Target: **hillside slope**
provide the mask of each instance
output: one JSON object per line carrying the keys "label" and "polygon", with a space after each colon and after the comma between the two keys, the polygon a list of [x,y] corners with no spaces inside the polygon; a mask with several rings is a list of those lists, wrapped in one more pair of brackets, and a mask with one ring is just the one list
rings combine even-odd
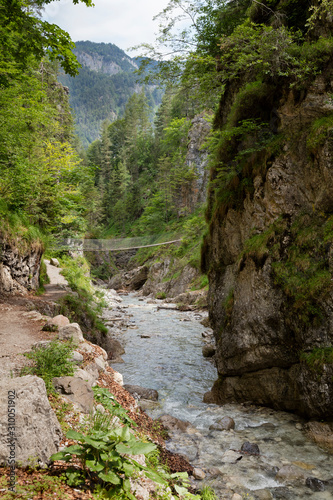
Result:
{"label": "hillside slope", "polygon": [[[61,83],[69,88],[70,94],[70,104],[74,112],[76,125],[76,131],[85,147],[98,138],[103,121],[108,120],[112,122],[123,114],[127,100],[133,93],[141,91],[142,87],[137,81],[138,77],[134,72],[138,67],[138,61],[128,55],[114,44],[96,43],[88,41],[78,41],[73,52],[82,66],[79,74],[74,78],[64,74],[60,75],[59,79]],[[161,101],[162,91],[155,86],[146,86],[145,90],[152,112]]]}

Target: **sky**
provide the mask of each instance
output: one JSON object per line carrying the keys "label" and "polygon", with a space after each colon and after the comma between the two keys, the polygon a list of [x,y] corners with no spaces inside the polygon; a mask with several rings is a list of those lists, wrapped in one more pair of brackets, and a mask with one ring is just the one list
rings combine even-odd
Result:
{"label": "sky", "polygon": [[95,7],[87,7],[83,4],[74,5],[71,0],[60,0],[47,5],[43,14],[43,19],[60,27],[69,33],[73,41],[87,40],[97,42],[113,43],[133,57],[139,55],[140,51],[128,51],[129,48],[142,43],[153,43],[158,30],[158,21],[152,21],[153,17],[167,6],[169,0],[94,0]]}

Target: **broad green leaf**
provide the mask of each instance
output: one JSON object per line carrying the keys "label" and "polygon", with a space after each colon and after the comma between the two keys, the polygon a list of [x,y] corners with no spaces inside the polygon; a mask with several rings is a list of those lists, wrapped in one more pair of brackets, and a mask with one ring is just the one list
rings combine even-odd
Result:
{"label": "broad green leaf", "polygon": [[70,439],[81,441],[85,441],[85,439],[86,439],[84,435],[73,430],[69,430],[66,434],[66,437]]}
{"label": "broad green leaf", "polygon": [[150,453],[152,451],[156,450],[156,446],[152,443],[146,443],[139,441],[134,442],[128,445],[121,443],[116,446],[116,450],[120,453],[124,453],[133,455],[146,454]]}
{"label": "broad green leaf", "polygon": [[95,472],[99,472],[105,469],[105,464],[102,462],[101,461],[97,462],[93,460],[87,460],[86,459],[85,464],[91,471]]}
{"label": "broad green leaf", "polygon": [[129,477],[133,475],[134,472],[138,470],[138,468],[131,464],[127,462],[124,462],[122,466],[123,470],[125,474],[125,475]]}
{"label": "broad green leaf", "polygon": [[107,473],[100,472],[98,475],[99,478],[106,482],[108,482],[112,484],[117,485],[121,483],[121,480],[118,475],[113,472],[114,471],[110,471]]}

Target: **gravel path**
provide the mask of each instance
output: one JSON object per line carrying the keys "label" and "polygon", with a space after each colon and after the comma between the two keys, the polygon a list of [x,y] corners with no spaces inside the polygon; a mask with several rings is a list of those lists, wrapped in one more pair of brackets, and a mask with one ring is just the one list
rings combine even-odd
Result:
{"label": "gravel path", "polygon": [[[53,335],[47,332],[40,331],[48,318],[34,311],[27,311],[26,301],[22,300],[22,297],[16,296],[3,296],[0,300],[0,378],[13,376],[17,375],[21,368],[27,361],[23,354],[31,349],[34,343],[40,340],[49,340]],[[47,263],[47,272],[51,283],[45,286],[45,293],[37,300],[55,301],[67,292],[64,288],[68,283],[60,273],[60,269]],[[33,304],[34,296],[30,296],[29,307]]]}

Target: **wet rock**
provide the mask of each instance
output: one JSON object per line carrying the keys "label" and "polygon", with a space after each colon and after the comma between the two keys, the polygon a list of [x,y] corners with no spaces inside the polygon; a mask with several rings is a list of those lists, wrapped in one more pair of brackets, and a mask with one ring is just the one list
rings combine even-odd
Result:
{"label": "wet rock", "polygon": [[211,467],[210,469],[209,467],[208,473],[213,477],[218,477],[218,476],[223,474],[221,470],[219,468],[215,467]]}
{"label": "wet rock", "polygon": [[58,338],[61,340],[68,340],[73,339],[73,341],[79,343],[84,342],[84,339],[83,334],[80,327],[78,323],[67,324],[67,326],[60,327],[58,333]]}
{"label": "wet rock", "polygon": [[326,449],[326,450],[333,451],[333,422],[328,422],[326,423],[313,421],[308,423],[303,427],[308,437],[320,446]]}
{"label": "wet rock", "polygon": [[207,358],[213,357],[215,355],[216,351],[216,347],[212,344],[208,344],[204,346],[203,345],[202,352],[203,356]]}
{"label": "wet rock", "polygon": [[84,413],[90,413],[93,409],[94,398],[94,394],[89,383],[79,378],[75,377],[71,377],[59,377],[53,379],[53,384],[57,392],[61,394],[68,399],[73,403],[77,404]]}
{"label": "wet rock", "polygon": [[232,463],[230,464],[236,463],[242,459],[243,457],[240,453],[233,450],[228,450],[223,454],[221,458],[222,462],[227,463]]}
{"label": "wet rock", "polygon": [[260,453],[259,447],[257,444],[248,442],[244,442],[241,448],[241,451],[247,454],[252,455],[259,455]]}
{"label": "wet rock", "polygon": [[159,417],[157,421],[161,423],[167,430],[172,431],[179,431],[186,432],[186,431],[191,425],[191,423],[187,421],[183,421],[174,417],[170,415],[161,415],[163,416]]}
{"label": "wet rock", "polygon": [[198,480],[203,480],[206,476],[206,475],[202,469],[198,468],[194,468],[193,471],[193,477]]}
{"label": "wet rock", "polygon": [[227,430],[234,429],[235,427],[235,423],[233,419],[230,417],[226,416],[222,418],[218,420],[217,419],[217,423],[221,425],[223,430]]}
{"label": "wet rock", "polygon": [[269,490],[265,489],[255,490],[255,498],[257,498],[259,500],[271,500],[273,499],[273,495],[272,494]]}
{"label": "wet rock", "polygon": [[157,391],[153,389],[145,388],[135,385],[124,384],[124,388],[137,399],[141,399],[141,398],[153,401],[157,401],[158,399],[158,393]]}
{"label": "wet rock", "polygon": [[[0,465],[6,465],[11,451],[7,441],[8,431],[8,407],[15,407],[15,461],[25,466],[32,466],[31,460],[36,461],[36,465],[43,465],[48,463],[51,455],[57,452],[62,438],[62,431],[57,419],[50,405],[47,395],[44,380],[35,376],[27,376],[10,379],[4,379],[0,380],[0,434],[2,438],[0,441]],[[15,401],[15,406],[9,406],[9,391],[14,391],[13,395],[16,397],[10,401]]]}
{"label": "wet rock", "polygon": [[112,359],[111,360],[115,359],[123,354],[125,354],[125,351],[123,347],[119,341],[108,336],[106,340],[104,345],[105,349],[106,350],[108,355],[108,359]]}
{"label": "wet rock", "polygon": [[306,486],[307,486],[313,491],[325,491],[325,486],[324,482],[317,478],[313,477],[310,477],[306,478]]}
{"label": "wet rock", "polygon": [[303,471],[299,468],[294,466],[289,465],[285,465],[280,469],[276,475],[276,480],[282,481],[287,483],[300,480],[304,480],[305,479],[305,475]]}
{"label": "wet rock", "polygon": [[119,356],[116,357],[108,361],[109,366],[112,366],[114,364],[120,364],[124,363],[124,360]]}

